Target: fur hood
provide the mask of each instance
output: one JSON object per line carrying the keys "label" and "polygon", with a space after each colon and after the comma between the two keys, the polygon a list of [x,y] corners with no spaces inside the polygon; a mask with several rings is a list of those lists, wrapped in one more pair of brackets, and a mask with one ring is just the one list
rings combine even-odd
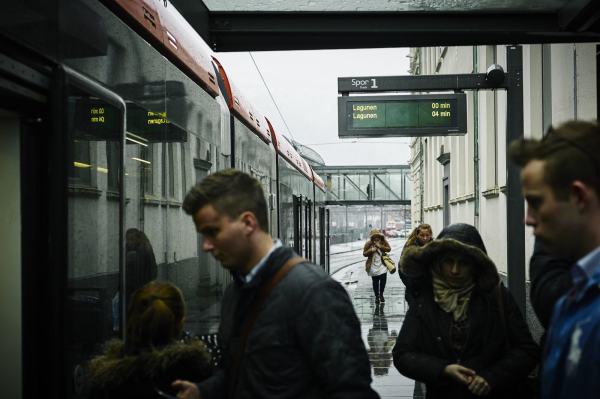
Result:
{"label": "fur hood", "polygon": [[194,339],[179,341],[162,348],[145,351],[136,355],[123,356],[123,342],[119,340],[109,341],[106,345],[104,353],[90,361],[88,371],[88,381],[91,389],[113,389],[133,381],[159,381],[163,376],[188,365],[195,365],[204,371],[206,378],[210,373],[210,354],[203,342]]}
{"label": "fur hood", "polygon": [[400,261],[401,271],[409,277],[428,277],[428,281],[431,282],[431,269],[442,256],[448,253],[456,253],[471,259],[474,266],[473,271],[477,289],[484,292],[488,292],[492,290],[499,284],[500,280],[495,264],[487,255],[481,236],[473,226],[462,224],[455,224],[449,226],[442,231],[435,240],[422,247],[412,246],[407,248]]}

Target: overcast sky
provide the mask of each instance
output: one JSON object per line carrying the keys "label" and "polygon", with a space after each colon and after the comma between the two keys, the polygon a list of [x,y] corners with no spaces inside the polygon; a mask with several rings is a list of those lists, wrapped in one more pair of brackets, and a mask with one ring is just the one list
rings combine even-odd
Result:
{"label": "overcast sky", "polygon": [[[408,138],[338,139],[337,108],[337,77],[406,75],[409,67],[408,49],[365,49],[361,50],[339,50],[221,53],[216,54],[233,82],[254,106],[271,120],[276,130],[317,151],[324,159],[327,165],[358,165],[407,164],[409,157]],[[261,73],[283,117],[283,121],[261,78]]]}

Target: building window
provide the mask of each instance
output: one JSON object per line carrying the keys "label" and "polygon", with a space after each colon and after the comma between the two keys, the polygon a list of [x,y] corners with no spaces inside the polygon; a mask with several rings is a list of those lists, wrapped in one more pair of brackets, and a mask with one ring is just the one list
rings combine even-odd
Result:
{"label": "building window", "polygon": [[185,143],[181,143],[180,145],[181,159],[181,176],[182,200],[184,199],[187,192],[186,171],[186,148]]}
{"label": "building window", "polygon": [[169,182],[169,198],[175,198],[175,191],[174,160],[174,147],[173,143],[168,143],[168,160]]}
{"label": "building window", "polygon": [[70,168],[69,181],[72,184],[84,186],[91,186],[91,168],[92,170],[91,159],[90,142],[76,139],[71,142],[71,152],[73,161]]}
{"label": "building window", "polygon": [[119,169],[120,159],[119,152],[120,146],[118,142],[111,141],[106,143],[107,173],[107,185],[108,191],[119,192]]}

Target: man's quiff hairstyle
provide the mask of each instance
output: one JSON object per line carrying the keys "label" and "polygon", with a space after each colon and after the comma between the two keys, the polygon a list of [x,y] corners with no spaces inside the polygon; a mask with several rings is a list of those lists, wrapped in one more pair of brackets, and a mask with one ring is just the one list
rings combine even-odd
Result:
{"label": "man's quiff hairstyle", "polygon": [[207,205],[211,205],[220,213],[235,218],[244,212],[249,211],[255,215],[261,229],[265,232],[269,231],[266,201],[262,187],[259,181],[247,174],[235,169],[225,169],[210,175],[190,189],[183,202],[183,210],[190,215],[194,215],[198,210]]}
{"label": "man's quiff hairstyle", "polygon": [[544,170],[544,180],[552,189],[556,197],[561,200],[568,199],[570,192],[570,183],[578,179],[594,188],[597,194],[600,195],[600,127],[597,122],[569,121],[554,129],[550,128],[546,136],[541,140],[523,139],[512,142],[509,148],[509,155],[513,162],[522,168],[533,160],[545,161]]}

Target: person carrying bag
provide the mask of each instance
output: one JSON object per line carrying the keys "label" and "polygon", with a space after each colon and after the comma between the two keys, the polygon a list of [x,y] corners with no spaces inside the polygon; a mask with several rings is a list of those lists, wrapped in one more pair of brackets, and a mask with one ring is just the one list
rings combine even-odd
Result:
{"label": "person carrying bag", "polygon": [[394,262],[387,254],[391,249],[390,245],[382,234],[379,229],[372,229],[369,235],[369,238],[365,244],[363,251],[363,256],[367,257],[365,268],[367,274],[372,277],[373,283],[373,287],[376,303],[385,302],[383,295],[387,277],[387,272],[394,273],[396,269]]}

